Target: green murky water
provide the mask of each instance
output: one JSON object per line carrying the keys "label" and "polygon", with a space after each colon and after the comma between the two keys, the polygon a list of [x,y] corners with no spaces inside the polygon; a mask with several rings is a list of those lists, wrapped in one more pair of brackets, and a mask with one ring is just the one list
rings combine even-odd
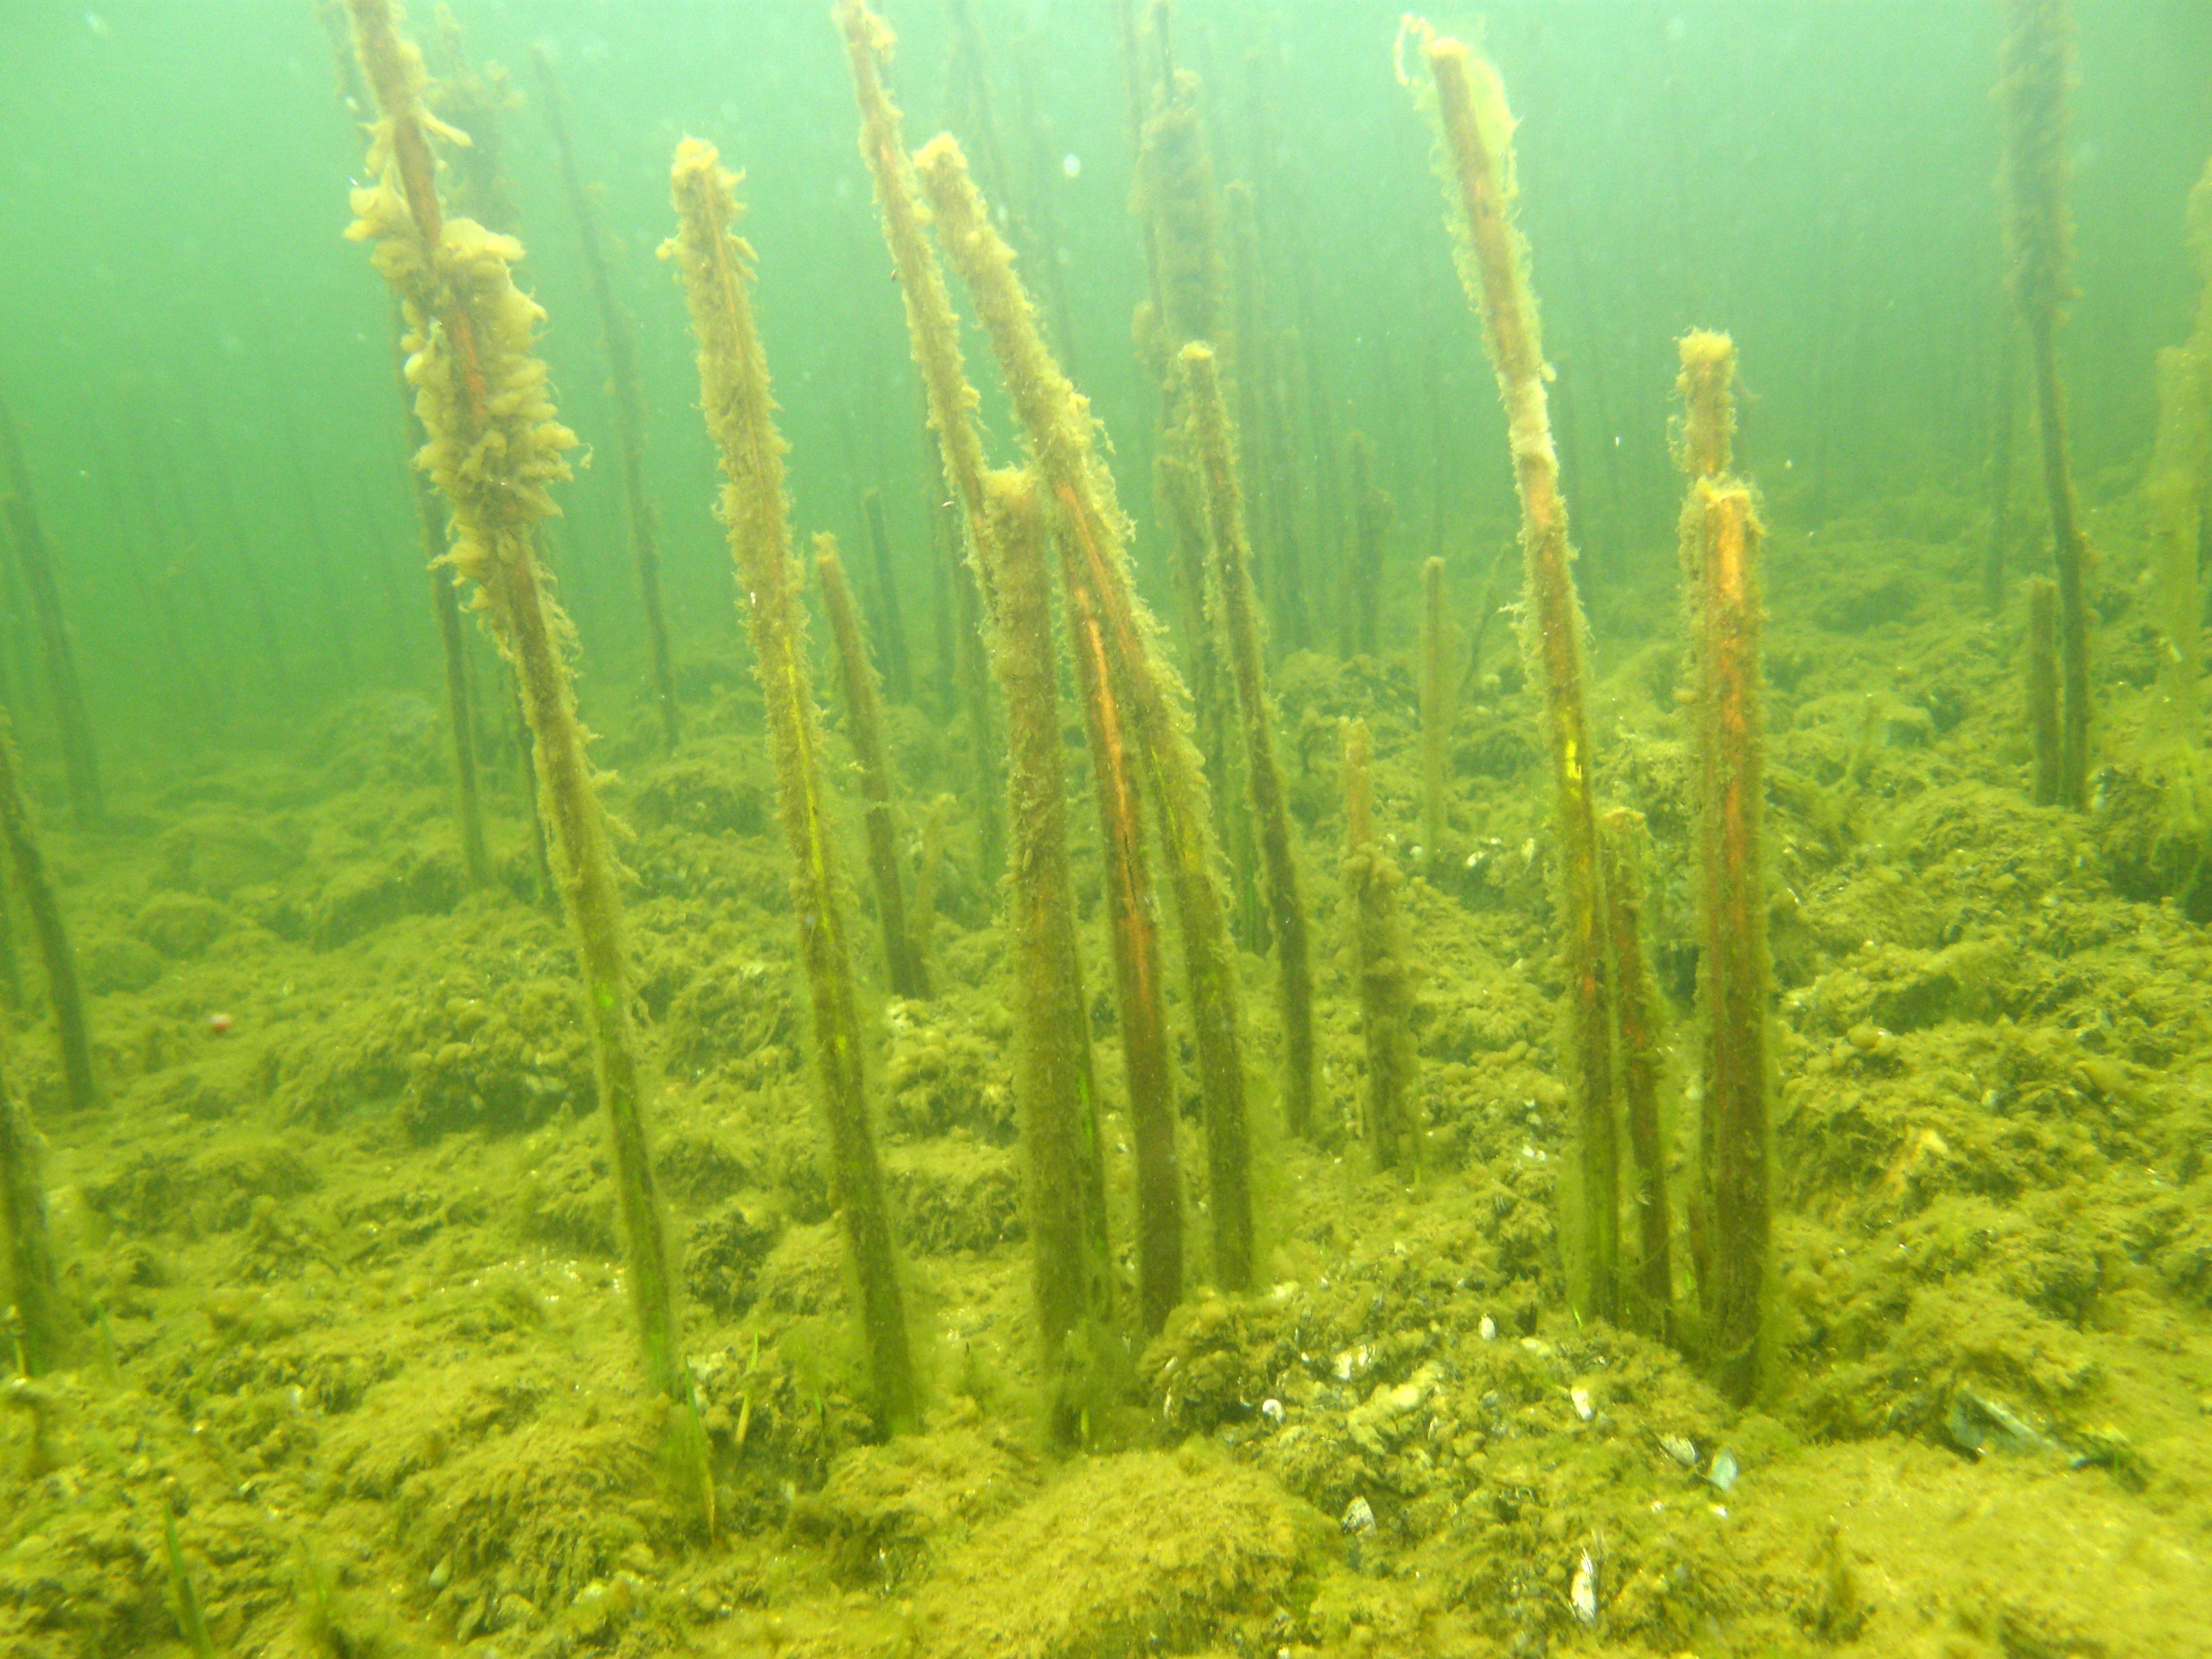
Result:
{"label": "green murky water", "polygon": [[[885,178],[937,207],[933,236],[887,245],[839,25],[813,0],[477,0],[401,19],[423,63],[369,89],[378,5],[0,6],[0,680],[15,750],[0,779],[8,1382],[0,1387],[0,1655],[432,1655],[1875,1654],[1966,1659],[2212,1653],[2212,891],[2198,634],[2212,435],[2212,15],[2191,2],[1509,3],[1431,20],[1486,54],[1511,107],[1455,102],[1453,51],[1380,4],[896,0],[870,54],[904,118]],[[695,331],[670,167],[688,137],[732,170],[785,478],[768,475],[768,407]],[[997,504],[1033,502],[1026,544],[933,434],[902,292],[940,258]],[[1701,480],[1677,376],[1692,330],[1732,337],[1734,447]],[[840,544],[881,711],[856,710],[814,552]],[[445,228],[435,257],[396,170],[424,133]],[[949,131],[988,205],[963,233],[941,151],[902,157]],[[1193,340],[1214,349],[1224,439],[1208,434]],[[1088,408],[1010,346],[1025,318]],[[997,238],[1035,309],[989,303]],[[631,1065],[639,1139],[607,1135]]]}

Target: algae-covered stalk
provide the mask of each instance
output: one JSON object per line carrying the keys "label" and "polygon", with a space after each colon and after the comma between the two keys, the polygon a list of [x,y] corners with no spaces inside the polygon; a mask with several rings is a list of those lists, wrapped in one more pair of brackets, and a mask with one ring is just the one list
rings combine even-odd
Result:
{"label": "algae-covered stalk", "polygon": [[825,533],[816,538],[816,554],[824,609],[830,621],[846,714],[847,733],[859,765],[871,870],[884,939],[888,980],[895,995],[925,999],[930,993],[911,941],[902,891],[890,768],[882,732],[882,713],[875,677],[834,538]]}
{"label": "algae-covered stalk", "polygon": [[1447,756],[1455,715],[1457,686],[1457,631],[1451,615],[1445,584],[1445,562],[1433,556],[1425,562],[1423,573],[1423,607],[1419,647],[1420,743],[1425,847],[1431,868],[1443,860],[1446,823]]}
{"label": "algae-covered stalk", "polygon": [[1097,1096],[1066,847],[1066,808],[1042,513],[1035,483],[1026,473],[990,476],[987,542],[996,556],[994,586],[1000,599],[994,637],[996,666],[1007,713],[1012,871],[1009,893],[1021,1127],[1026,1162],[1033,1292],[1042,1347],[1048,1424],[1057,1443],[1079,1441],[1086,1413],[1106,1402],[1114,1380],[1111,1278]]}
{"label": "algae-covered stalk", "polygon": [[0,841],[4,841],[18,891],[29,915],[45,968],[67,1097],[72,1110],[84,1111],[100,1102],[76,957],[25,793],[9,719],[0,710]]}
{"label": "algae-covered stalk", "polygon": [[1243,1058],[1240,991],[1212,825],[1208,788],[1192,737],[1181,684],[1152,647],[1157,627],[1135,592],[1127,555],[1127,529],[1109,472],[1096,455],[1090,406],[1061,373],[1044,342],[1032,307],[954,140],[941,135],[917,155],[914,163],[937,216],[945,252],[971,292],[1043,484],[1056,507],[1071,606],[1094,608],[1115,695],[1127,706],[1158,803],[1193,1013],[1207,1151],[1215,1283],[1232,1293],[1250,1289],[1255,1268]]}
{"label": "algae-covered stalk", "polygon": [[2070,470],[2065,391],[2060,377],[2056,341],[2065,304],[2074,295],[2070,274],[2073,233],[2068,195],[2068,95],[2074,75],[2070,0],[2005,0],[2006,28],[2000,86],[2004,113],[2004,183],[2011,290],[2027,332],[2040,427],[2043,467],[2054,546],[2062,695],[2059,799],[2076,810],[2087,806],[2089,727],[2088,619],[2083,584],[2087,550]]}
{"label": "algae-covered stalk", "polygon": [[437,195],[418,52],[400,35],[391,0],[349,0],[357,51],[382,117],[373,130],[370,185],[354,191],[352,238],[374,242],[375,264],[405,305],[411,382],[428,442],[418,459],[452,507],[451,566],[469,582],[514,674],[536,754],[541,816],[549,832],[550,866],[576,940],[600,1100],[605,1109],[628,1260],[629,1295],[649,1386],[694,1412],[672,1298],[674,1277],[649,1156],[614,863],[567,664],[572,631],[537,555],[538,526],[556,510],[547,489],[568,474],[564,455],[576,439],[558,420],[534,339],[544,313],[512,281],[521,246],[467,219],[447,219]]}
{"label": "algae-covered stalk", "polygon": [[1376,840],[1372,820],[1371,742],[1364,720],[1346,721],[1345,734],[1346,850],[1342,867],[1352,957],[1358,981],[1366,1073],[1362,1098],[1362,1127],[1376,1169],[1390,1170],[1417,1160],[1418,1152],[1410,1100],[1418,1060],[1411,1024],[1413,987],[1396,915],[1396,892],[1402,875]]}
{"label": "algae-covered stalk", "polygon": [[0,1239],[6,1250],[4,1287],[17,1349],[16,1358],[22,1375],[35,1377],[52,1370],[69,1356],[70,1330],[49,1231],[38,1138],[27,1112],[0,1083],[0,1224],[5,1224]]}
{"label": "algae-covered stalk", "polygon": [[1686,403],[1680,460],[1692,477],[1680,525],[1695,668],[1692,708],[1700,981],[1705,1020],[1699,1173],[1710,1232],[1698,1267],[1709,1360],[1724,1392],[1741,1403],[1759,1382],[1770,1232],[1767,1003],[1771,983],[1762,848],[1764,734],[1762,725],[1760,548],[1763,532],[1747,487],[1729,472],[1735,349],[1727,336],[1698,331],[1680,341],[1679,386]]}
{"label": "algae-covered stalk", "polygon": [[543,48],[533,47],[532,54],[544,94],[542,106],[554,144],[600,324],[613,403],[626,516],[649,647],[654,690],[665,744],[672,750],[679,741],[681,717],[663,598],[657,520],[644,475],[645,408],[639,381],[633,325],[615,292],[596,209],[578,167],[568,131],[562,93]]}
{"label": "algae-covered stalk", "polygon": [[754,324],[747,277],[751,250],[733,234],[734,182],[711,145],[687,138],[678,148],[671,179],[680,228],[663,251],[677,261],[697,342],[702,406],[724,474],[723,511],[746,601],[749,630],[763,695],[784,830],[793,862],[793,893],[811,1000],[818,1066],[830,1131],[835,1197],[858,1285],[877,1411],[894,1432],[917,1425],[920,1403],[882,1176],[868,1116],[860,1023],[824,787],[817,714],[811,689],[789,542],[781,434],[775,429],[766,361]]}
{"label": "algae-covered stalk", "polygon": [[[1145,1329],[1157,1331],[1182,1295],[1182,1198],[1154,903],[1128,720],[1109,677],[1103,621],[1079,581],[1070,578],[1068,621],[1099,814],[1136,1176],[1139,1306]],[[974,413],[979,398],[965,378],[957,317],[923,227],[926,215],[899,134],[898,115],[883,88],[878,59],[892,44],[889,29],[858,0],[845,0],[837,10],[861,115],[860,150],[872,175],[884,233],[902,294],[914,358],[922,375],[937,450],[976,564],[990,561],[990,514],[982,449]],[[1073,565],[1078,551],[1064,532],[1058,537],[1064,574]]]}
{"label": "algae-covered stalk", "polygon": [[1663,1060],[1660,998],[1652,975],[1644,933],[1647,890],[1644,871],[1645,823],[1642,813],[1618,806],[1603,815],[1601,849],[1613,964],[1622,1096],[1632,1170],[1631,1208],[1637,1222],[1638,1252],[1636,1296],[1639,1328],[1662,1341],[1673,1339],[1671,1218],[1659,1105]]}
{"label": "algae-covered stalk", "polygon": [[46,690],[59,733],[74,820],[80,829],[96,828],[105,817],[105,801],[97,754],[51,553],[32,496],[28,468],[6,403],[0,402],[0,487],[9,535],[36,621]]}
{"label": "algae-covered stalk", "polygon": [[1214,577],[1229,645],[1229,655],[1245,738],[1245,767],[1278,957],[1279,996],[1285,1043],[1284,1116],[1291,1133],[1311,1133],[1314,1091],[1311,965],[1305,910],[1275,748],[1272,711],[1268,707],[1257,600],[1252,580],[1236,454],[1215,359],[1209,347],[1195,342],[1183,349],[1182,362],[1190,386],[1190,410],[1210,516]]}
{"label": "algae-covered stalk", "polygon": [[2062,748],[2059,705],[2057,628],[2057,589],[2049,578],[2035,577],[2027,583],[2027,618],[2024,674],[2025,718],[2029,731],[2033,759],[2032,798],[2038,805],[2057,805],[2062,799]]}
{"label": "algae-covered stalk", "polygon": [[1480,313],[1508,422],[1508,436],[1520,500],[1528,602],[1525,645],[1532,677],[1541,689],[1554,797],[1558,902],[1568,988],[1569,1065],[1579,1152],[1579,1249],[1590,1312],[1610,1318],[1617,1303],[1618,1158],[1613,1108],[1613,1062],[1591,752],[1584,704],[1583,624],[1571,568],[1572,554],[1547,410],[1547,378],[1523,241],[1513,222],[1511,120],[1495,69],[1459,41],[1431,35],[1420,25],[1433,84],[1445,184],[1462,283]]}

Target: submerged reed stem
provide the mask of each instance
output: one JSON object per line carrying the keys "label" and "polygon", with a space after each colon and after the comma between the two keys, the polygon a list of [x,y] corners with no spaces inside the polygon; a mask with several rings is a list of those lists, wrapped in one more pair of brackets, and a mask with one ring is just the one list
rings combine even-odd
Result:
{"label": "submerged reed stem", "polygon": [[1043,514],[1034,481],[1024,473],[989,476],[988,543],[996,557],[994,585],[1000,599],[994,637],[995,660],[1008,714],[1012,872],[1009,908],[1013,955],[1021,1126],[1027,1169],[1033,1297],[1040,1334],[1048,1431],[1058,1444],[1079,1443],[1086,1418],[1107,1404],[1117,1371],[1099,1115],[1066,844],[1066,791],[1059,717]]}
{"label": "submerged reed stem", "polygon": [[4,842],[17,890],[29,915],[45,968],[66,1095],[71,1111],[86,1111],[100,1103],[76,959],[21,781],[20,762],[9,716],[0,710],[0,842]]}
{"label": "submerged reed stem", "polygon": [[2026,326],[2037,399],[2057,580],[2062,704],[2059,799],[2078,811],[2087,805],[2089,726],[2088,623],[2084,586],[2087,550],[2070,469],[2066,398],[2058,365],[2057,338],[2066,302],[2075,295],[2070,272],[2073,232],[2068,195],[2069,92],[2074,78],[2071,0],[2005,0],[2006,27],[1999,90],[2003,109],[2006,225],[2013,297]]}
{"label": "submerged reed stem", "polygon": [[[1182,1198],[1154,901],[1129,722],[1109,672],[1103,623],[1078,573],[1078,551],[1063,531],[1057,534],[1079,692],[1098,809],[1136,1174],[1139,1310],[1145,1329],[1156,1331],[1181,1297],[1183,1273]],[[890,31],[860,0],[845,0],[837,10],[861,115],[860,149],[871,172],[884,234],[902,290],[912,349],[927,391],[929,422],[976,562],[990,559],[990,496],[975,411],[980,398],[966,378],[959,343],[959,325],[924,227],[927,214],[899,133],[899,118],[882,85],[878,58],[892,44]]]}
{"label": "submerged reed stem", "polygon": [[1618,1304],[1618,1157],[1613,1110],[1613,1059],[1591,752],[1584,702],[1583,627],[1547,406],[1547,378],[1528,273],[1526,246],[1513,222],[1512,122],[1495,69],[1459,41],[1427,33],[1422,24],[1424,52],[1432,76],[1440,145],[1437,166],[1445,186],[1462,283],[1480,314],[1504,406],[1520,503],[1529,610],[1524,642],[1532,677],[1541,689],[1554,797],[1558,902],[1568,988],[1569,1067],[1579,1148],[1579,1249],[1589,1312],[1611,1319]]}
{"label": "submerged reed stem", "polygon": [[775,429],[766,361],[753,320],[749,289],[750,248],[733,234],[735,181],[710,145],[688,138],[678,147],[671,179],[680,227],[663,252],[678,264],[697,343],[702,409],[724,471],[723,513],[747,604],[749,630],[764,699],[783,826],[793,863],[793,894],[811,998],[817,1058],[831,1144],[833,1190],[858,1285],[877,1412],[895,1433],[919,1425],[920,1401],[881,1171],[869,1120],[863,1065],[863,1041],[823,783],[818,717],[811,689],[790,549],[781,434]]}
{"label": "submerged reed stem", "polygon": [[881,704],[875,676],[835,539],[825,532],[816,537],[816,562],[825,611],[830,622],[846,715],[847,734],[859,767],[871,871],[884,945],[887,979],[894,994],[907,999],[927,998],[929,990],[913,949],[902,893],[890,767],[883,737]]}
{"label": "submerged reed stem", "polygon": [[534,342],[544,313],[513,283],[521,245],[465,218],[447,219],[437,193],[430,136],[441,130],[421,106],[421,56],[401,34],[392,0],[348,0],[357,53],[382,117],[373,130],[369,170],[376,182],[354,191],[352,239],[374,244],[374,262],[405,307],[410,380],[428,441],[417,459],[452,507],[451,568],[466,581],[514,674],[533,751],[550,866],[576,941],[600,1100],[605,1109],[628,1263],[629,1296],[648,1384],[696,1416],[673,1302],[674,1273],[649,1154],[615,866],[568,665],[572,632],[538,554],[539,526],[556,511],[548,486],[569,476],[565,454],[577,441],[559,421]]}
{"label": "submerged reed stem", "polygon": [[1362,1129],[1376,1170],[1392,1170],[1417,1161],[1419,1147],[1409,1103],[1419,1060],[1411,1026],[1413,983],[1402,946],[1396,910],[1396,891],[1403,877],[1377,842],[1372,821],[1371,743],[1364,720],[1346,721],[1345,732],[1346,849],[1342,867],[1346,915],[1358,993],[1366,1070],[1362,1097]]}
{"label": "submerged reed stem", "polygon": [[1311,1133],[1314,1103],[1314,1049],[1310,946],[1285,798],[1275,751],[1273,714],[1268,704],[1258,604],[1253,581],[1236,451],[1214,355],[1209,347],[1194,342],[1182,353],[1200,472],[1209,511],[1213,570],[1244,738],[1245,773],[1259,845],[1267,909],[1277,951],[1279,1005],[1284,1035],[1284,1117],[1290,1132],[1303,1136]]}
{"label": "submerged reed stem", "polygon": [[1756,1390],[1763,1355],[1763,1319],[1771,1237],[1767,1009],[1771,978],[1763,863],[1764,772],[1759,560],[1763,532],[1748,488],[1729,472],[1735,349],[1726,335],[1699,331],[1681,339],[1679,386],[1686,404],[1680,460],[1692,478],[1680,525],[1696,672],[1693,708],[1700,984],[1705,1017],[1700,1170],[1711,1240],[1699,1266],[1708,1359],[1723,1391],[1741,1404]]}
{"label": "submerged reed stem", "polygon": [[1056,505],[1071,607],[1096,610],[1111,684],[1127,709],[1159,806],[1193,1012],[1207,1149],[1215,1284],[1224,1291],[1250,1289],[1255,1268],[1239,988],[1203,768],[1193,741],[1182,684],[1153,647],[1158,628],[1135,592],[1126,551],[1127,530],[1109,474],[1096,455],[1089,404],[1066,380],[1045,345],[1034,311],[954,140],[942,135],[915,155],[915,167],[935,211],[946,253],[973,295],[1043,485]]}

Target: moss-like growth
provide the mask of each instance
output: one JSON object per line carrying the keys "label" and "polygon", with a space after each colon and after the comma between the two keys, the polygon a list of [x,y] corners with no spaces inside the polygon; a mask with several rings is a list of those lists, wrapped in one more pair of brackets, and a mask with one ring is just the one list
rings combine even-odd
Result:
{"label": "moss-like growth", "polygon": [[0,710],[0,842],[4,842],[17,890],[30,917],[45,969],[67,1097],[72,1110],[83,1111],[100,1103],[76,959],[21,781],[20,763],[9,717]]}
{"label": "moss-like growth", "polygon": [[1182,685],[1154,646],[1158,629],[1134,589],[1127,552],[1127,531],[1110,475],[1097,456],[1089,403],[1068,382],[1047,348],[1030,301],[955,142],[941,135],[915,156],[915,168],[938,217],[944,246],[973,295],[1042,483],[1055,507],[1071,609],[1094,612],[1115,695],[1127,708],[1160,810],[1191,1002],[1206,1139],[1215,1283],[1227,1291],[1249,1290],[1255,1270],[1239,984],[1212,831],[1209,792],[1190,731]]}
{"label": "moss-like growth", "polygon": [[25,1376],[40,1376],[65,1363],[74,1346],[71,1322],[62,1295],[48,1223],[39,1139],[27,1110],[14,1100],[0,1080],[0,1244],[6,1248],[4,1288],[17,1369]]}
{"label": "moss-like growth", "polygon": [[2062,799],[2062,750],[2057,634],[2057,587],[2049,578],[2035,577],[2027,581],[2024,668],[2025,720],[2029,734],[2033,760],[2032,797],[2038,805],[2058,805]]}
{"label": "moss-like growth", "polygon": [[422,110],[421,57],[401,34],[391,0],[349,0],[357,52],[382,118],[372,127],[371,184],[354,191],[352,238],[374,243],[375,263],[405,307],[410,380],[428,441],[417,459],[452,507],[451,568],[474,587],[474,600],[513,668],[533,749],[550,868],[576,940],[600,1101],[606,1112],[629,1266],[629,1291],[649,1386],[686,1407],[685,1418],[696,1425],[673,1300],[673,1273],[648,1149],[615,866],[567,662],[573,633],[538,556],[538,528],[556,510],[548,487],[567,477],[574,435],[559,422],[534,339],[544,313],[512,280],[521,246],[467,219],[447,219],[437,193],[431,136],[454,137]]}
{"label": "moss-like growth", "polygon": [[1671,1218],[1659,1098],[1664,1061],[1662,1006],[1649,959],[1644,926],[1647,896],[1644,845],[1649,837],[1642,813],[1615,807],[1603,815],[1601,847],[1613,967],[1620,1081],[1632,1184],[1628,1196],[1636,1226],[1638,1253],[1633,1311],[1638,1328],[1664,1342],[1674,1340]]}
{"label": "moss-like growth", "polygon": [[639,380],[634,327],[615,292],[595,204],[580,171],[569,135],[563,96],[550,60],[541,49],[533,48],[532,55],[543,94],[541,107],[551,136],[599,322],[611,392],[626,518],[649,647],[654,691],[666,746],[672,750],[679,741],[681,720],[662,590],[657,519],[647,484],[644,463],[645,406]]}
{"label": "moss-like growth", "polygon": [[887,980],[895,995],[912,999],[932,994],[912,944],[902,884],[892,781],[882,729],[882,713],[875,674],[834,537],[824,532],[816,538],[816,565],[833,641],[846,717],[846,732],[859,768],[869,862],[884,946]]}
{"label": "moss-like growth", "polygon": [[1531,676],[1541,690],[1555,808],[1557,902],[1567,985],[1568,1058],[1579,1154],[1577,1252],[1589,1312],[1609,1319],[1618,1301],[1618,1158],[1613,1111],[1613,1059],[1591,751],[1585,709],[1583,629],[1548,411],[1547,380],[1524,243],[1514,222],[1513,124],[1495,68],[1457,40],[1433,36],[1421,25],[1424,51],[1431,75],[1439,142],[1437,161],[1462,285],[1480,314],[1504,410],[1520,501],[1528,604],[1524,642]]}
{"label": "moss-like growth", "polygon": [[1411,1101],[1419,1059],[1412,1030],[1413,983],[1397,919],[1396,892],[1403,879],[1398,867],[1376,840],[1372,818],[1371,742],[1365,721],[1353,719],[1345,725],[1346,848],[1342,868],[1350,948],[1358,983],[1365,1066],[1360,1125],[1376,1170],[1395,1170],[1417,1162],[1419,1149]]}
{"label": "moss-like growth", "polygon": [[1000,599],[994,643],[996,667],[1008,714],[1012,869],[1010,899],[1021,1130],[1027,1164],[1033,1296],[1041,1339],[1048,1425],[1054,1441],[1068,1445],[1083,1439],[1087,1419],[1109,1401],[1117,1371],[1099,1117],[1066,844],[1066,799],[1058,708],[1044,519],[1035,482],[1024,474],[993,474],[987,542],[996,556],[994,586]]}
{"label": "moss-like growth", "polygon": [[1277,951],[1279,1008],[1284,1032],[1284,1112],[1285,1125],[1297,1135],[1311,1133],[1314,1101],[1314,1050],[1310,944],[1267,696],[1257,599],[1252,577],[1237,453],[1214,355],[1206,344],[1192,343],[1182,353],[1197,456],[1209,513],[1213,578],[1225,631],[1244,740],[1244,768],[1258,841],[1267,911]]}
{"label": "moss-like growth", "polygon": [[870,487],[864,494],[864,510],[870,544],[876,625],[873,630],[879,642],[886,693],[895,703],[910,704],[914,698],[914,683],[908,641],[889,533],[880,491]]}
{"label": "moss-like growth", "polygon": [[1429,866],[1440,866],[1444,856],[1448,755],[1456,708],[1458,684],[1458,631],[1452,617],[1446,588],[1444,560],[1432,556],[1425,562],[1419,671],[1424,843]]}
{"label": "moss-like growth", "polygon": [[64,617],[52,555],[33,503],[28,468],[11,415],[4,401],[0,401],[0,484],[5,484],[0,510],[36,623],[46,690],[58,723],[74,820],[81,830],[98,827],[105,817],[105,803],[100,771],[69,628]]}
{"label": "moss-like growth", "polygon": [[2065,305],[2071,298],[2072,225],[2068,196],[2069,91],[2074,81],[2071,0],[2006,0],[2000,92],[2004,142],[2003,181],[2011,292],[2026,326],[2035,386],[2057,578],[2062,697],[2059,799],[2076,810],[2087,807],[2090,724],[2087,614],[2084,587],[2087,550],[2070,470],[2065,393],[2059,370],[2056,342]]}
{"label": "moss-like growth", "polygon": [[895,1431],[917,1424],[920,1404],[883,1181],[868,1115],[860,1026],[823,776],[818,719],[809,681],[789,540],[782,440],[775,425],[766,361],[754,325],[747,277],[751,250],[733,234],[734,184],[712,146],[688,138],[678,147],[671,178],[680,229],[664,251],[678,263],[698,343],[703,407],[726,478],[722,509],[746,600],[750,634],[764,696],[782,821],[793,863],[793,894],[812,1003],[817,1059],[830,1134],[834,1191],[858,1285],[877,1411]]}
{"label": "moss-like growth", "polygon": [[1771,1226],[1767,1008],[1771,983],[1763,859],[1764,778],[1759,557],[1763,532],[1748,488],[1729,473],[1735,349],[1726,335],[1697,331],[1681,340],[1679,389],[1686,402],[1679,459],[1692,478],[1680,519],[1680,544],[1696,668],[1692,705],[1700,987],[1705,1020],[1700,1152],[1703,1212],[1709,1230],[1698,1266],[1708,1359],[1723,1391],[1741,1403],[1759,1383]]}
{"label": "moss-like growth", "polygon": [[[1181,1297],[1183,1269],[1182,1192],[1154,902],[1129,720],[1109,671],[1104,623],[1085,586],[1067,583],[1069,626],[1102,830],[1117,993],[1136,1170],[1139,1306],[1145,1328],[1156,1331]],[[892,44],[890,31],[858,0],[845,0],[837,11],[861,113],[860,149],[871,171],[884,233],[902,289],[914,357],[921,372],[944,473],[954,480],[971,548],[980,561],[988,545],[989,511],[981,444],[974,417],[978,396],[967,380],[959,346],[959,327],[935,257],[924,234],[925,209],[899,136],[898,115],[882,86],[878,58]],[[1060,540],[1064,572],[1076,551],[1064,536]]]}

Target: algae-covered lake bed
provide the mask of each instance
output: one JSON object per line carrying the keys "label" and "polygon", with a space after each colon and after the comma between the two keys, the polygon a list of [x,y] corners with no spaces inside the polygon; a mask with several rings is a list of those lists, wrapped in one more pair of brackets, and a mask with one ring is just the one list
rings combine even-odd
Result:
{"label": "algae-covered lake bed", "polygon": [[1217,0],[620,6],[240,3],[198,27],[160,4],[36,13],[0,70],[0,1656],[545,1659],[1675,1655],[2040,1659],[2212,1655],[2212,823],[2199,645],[2212,406],[2212,27],[2186,4],[1533,6],[1451,16]]}

